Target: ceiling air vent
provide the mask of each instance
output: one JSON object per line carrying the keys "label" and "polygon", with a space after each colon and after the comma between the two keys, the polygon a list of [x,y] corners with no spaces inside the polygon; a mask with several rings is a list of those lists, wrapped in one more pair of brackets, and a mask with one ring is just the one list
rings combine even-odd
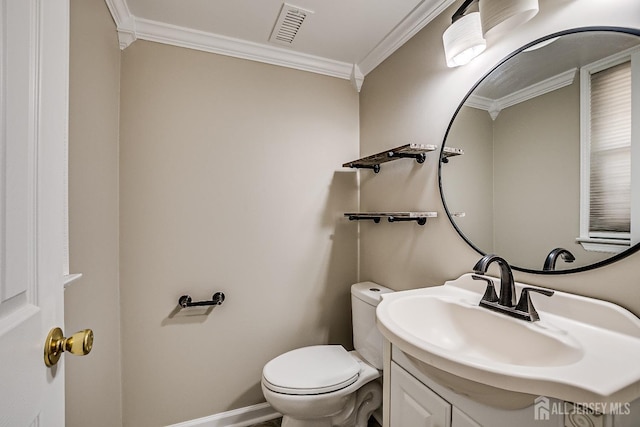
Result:
{"label": "ceiling air vent", "polygon": [[278,18],[270,38],[270,42],[286,45],[292,45],[300,29],[308,15],[313,14],[313,11],[303,9],[290,4],[284,3],[282,7]]}

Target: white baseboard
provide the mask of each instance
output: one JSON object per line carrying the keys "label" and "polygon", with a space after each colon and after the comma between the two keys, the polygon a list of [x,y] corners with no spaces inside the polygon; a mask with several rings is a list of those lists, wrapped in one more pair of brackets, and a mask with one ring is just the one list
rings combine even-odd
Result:
{"label": "white baseboard", "polygon": [[267,403],[258,404],[233,410],[171,425],[166,427],[248,427],[258,423],[274,419],[282,416]]}

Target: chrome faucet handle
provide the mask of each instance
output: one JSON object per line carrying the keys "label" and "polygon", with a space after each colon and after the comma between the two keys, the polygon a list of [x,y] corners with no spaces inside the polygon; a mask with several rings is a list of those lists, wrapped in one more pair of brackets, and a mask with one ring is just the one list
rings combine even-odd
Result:
{"label": "chrome faucet handle", "polygon": [[527,313],[531,321],[539,321],[539,316],[531,300],[530,295],[531,292],[536,292],[549,297],[553,295],[554,291],[543,289],[528,287],[522,289],[520,298],[518,303],[514,309],[521,312]]}
{"label": "chrome faucet handle", "polygon": [[493,302],[497,302],[499,298],[495,290],[495,286],[493,282],[490,278],[480,276],[475,274],[471,276],[473,280],[483,280],[487,282],[487,286],[484,294],[482,298],[483,301]]}

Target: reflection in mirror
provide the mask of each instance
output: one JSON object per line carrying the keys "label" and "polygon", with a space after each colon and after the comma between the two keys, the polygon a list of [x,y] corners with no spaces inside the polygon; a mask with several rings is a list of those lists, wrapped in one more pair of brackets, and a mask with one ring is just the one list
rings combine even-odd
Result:
{"label": "reflection in mirror", "polygon": [[[631,169],[640,169],[640,142],[637,134],[640,129],[640,108],[631,109],[631,88],[639,92],[633,96],[640,98],[640,31],[589,30],[584,29],[545,39],[510,57],[491,72],[471,91],[452,120],[443,146],[463,149],[465,154],[440,165],[441,192],[450,219],[465,240],[481,253],[495,253],[505,258],[517,269],[540,272],[552,251],[564,248],[576,260],[568,262],[568,256],[552,256],[554,270],[581,270],[618,257],[635,244],[640,227],[640,212],[632,212],[633,199]],[[627,77],[615,78],[598,90],[598,80],[615,67],[627,63]],[[600,219],[615,226],[598,226]],[[603,157],[602,144],[610,149]]]}

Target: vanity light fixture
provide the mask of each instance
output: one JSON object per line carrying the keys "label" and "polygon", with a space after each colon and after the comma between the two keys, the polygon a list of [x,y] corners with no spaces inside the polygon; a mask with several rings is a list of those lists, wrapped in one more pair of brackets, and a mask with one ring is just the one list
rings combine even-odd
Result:
{"label": "vanity light fixture", "polygon": [[503,33],[512,29],[526,22],[535,16],[539,10],[538,0],[481,0],[479,8],[484,37],[489,37],[494,34]]}
{"label": "vanity light fixture", "polygon": [[[443,34],[443,41],[447,65],[450,68],[467,64],[486,49],[486,42],[483,36],[480,13],[477,10],[478,0],[465,0],[461,7],[456,11],[452,17],[452,23]],[[473,6],[476,10],[470,10]]]}

